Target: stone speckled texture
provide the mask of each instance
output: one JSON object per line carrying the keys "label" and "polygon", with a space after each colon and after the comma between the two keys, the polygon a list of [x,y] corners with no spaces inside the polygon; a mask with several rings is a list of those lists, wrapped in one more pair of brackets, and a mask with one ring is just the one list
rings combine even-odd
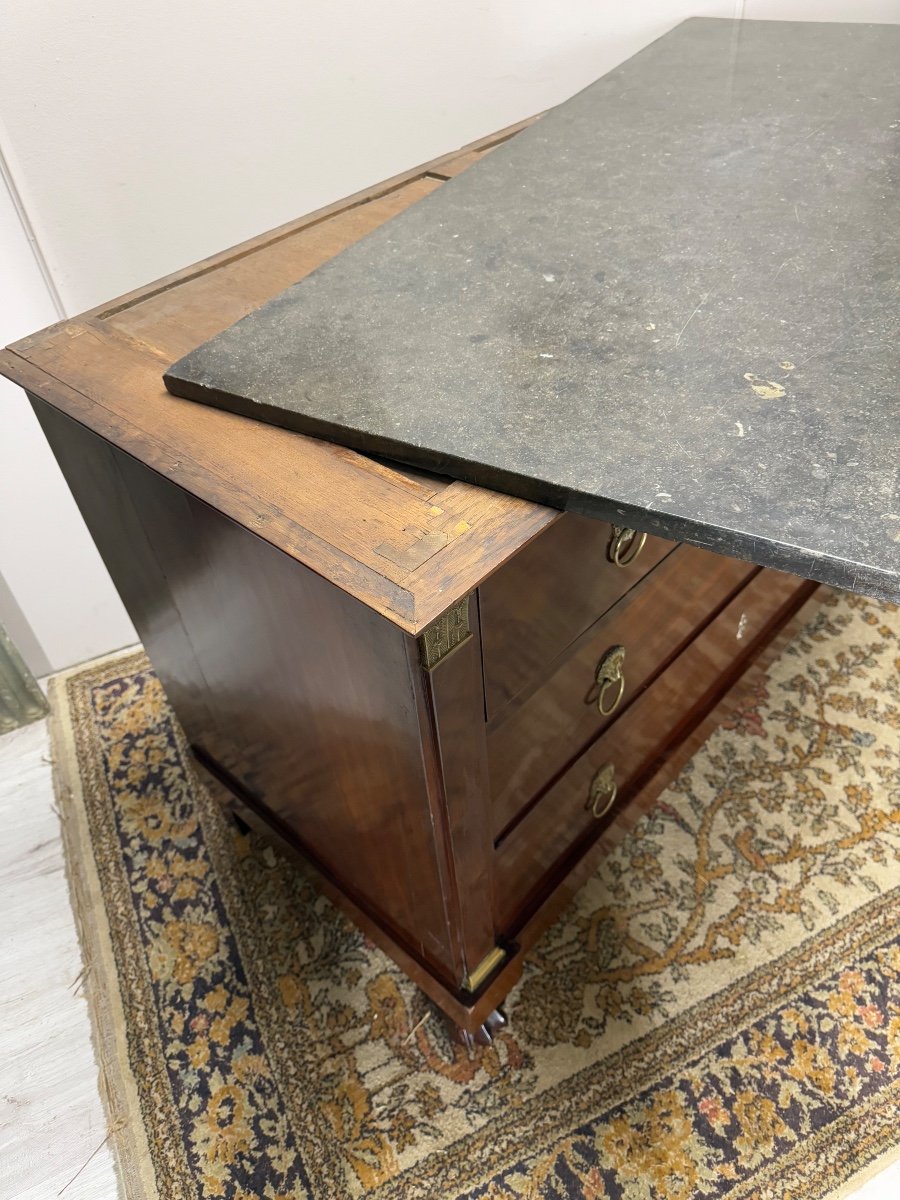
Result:
{"label": "stone speckled texture", "polygon": [[881,597],[900,598],[900,402],[898,396],[900,285],[900,27],[690,19],[421,202],[175,365],[165,376],[169,391],[495,488]]}

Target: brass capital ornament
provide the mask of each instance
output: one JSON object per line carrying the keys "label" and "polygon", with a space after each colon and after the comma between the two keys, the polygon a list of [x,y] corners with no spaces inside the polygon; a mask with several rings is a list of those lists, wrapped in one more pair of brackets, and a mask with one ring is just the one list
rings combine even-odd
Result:
{"label": "brass capital ornament", "polygon": [[418,637],[419,652],[423,667],[427,670],[431,670],[456,647],[471,637],[469,621],[469,596],[466,596],[444,614]]}

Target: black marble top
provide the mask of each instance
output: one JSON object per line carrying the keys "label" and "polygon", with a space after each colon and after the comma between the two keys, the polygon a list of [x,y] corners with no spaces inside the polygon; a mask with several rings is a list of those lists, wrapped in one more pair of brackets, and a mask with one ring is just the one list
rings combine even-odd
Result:
{"label": "black marble top", "polygon": [[898,319],[900,295],[900,26],[693,19],[678,27],[403,214],[176,364],[165,376],[169,391],[488,486],[881,597],[900,598]]}

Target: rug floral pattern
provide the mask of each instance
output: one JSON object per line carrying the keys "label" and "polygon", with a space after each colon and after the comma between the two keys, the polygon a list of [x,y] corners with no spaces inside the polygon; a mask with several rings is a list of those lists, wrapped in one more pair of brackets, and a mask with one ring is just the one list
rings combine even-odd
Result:
{"label": "rug floral pattern", "polygon": [[510,1024],[491,1047],[470,1052],[452,1042],[431,1004],[289,864],[256,836],[238,831],[192,777],[183,740],[147,660],[137,655],[72,675],[65,681],[98,881],[126,1020],[128,1053],[160,1197],[241,1200],[370,1196],[398,1200],[522,1197],[686,1200],[696,1197],[825,1197],[900,1141],[900,616],[895,607],[832,594],[811,624],[782,654],[752,698],[719,729],[585,887],[567,913],[534,950],[508,1007]]}

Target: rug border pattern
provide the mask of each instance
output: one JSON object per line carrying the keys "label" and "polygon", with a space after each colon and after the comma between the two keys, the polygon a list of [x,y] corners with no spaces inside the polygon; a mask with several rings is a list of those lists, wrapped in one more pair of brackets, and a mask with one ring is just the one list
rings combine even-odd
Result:
{"label": "rug border pattern", "polygon": [[[91,686],[148,668],[144,650],[131,648],[55,675],[50,681],[53,769],[70,894],[86,970],[85,984],[100,1086],[116,1162],[120,1194],[126,1200],[177,1200],[172,1185],[189,1186],[186,1161],[171,1162],[172,1138],[166,1140],[167,1154],[156,1154],[145,1123],[149,1117],[159,1125],[178,1117],[167,1087],[167,1107],[155,1096],[155,1119],[141,1105],[137,1078],[130,1066],[122,984],[115,966],[114,929],[90,834],[90,816],[84,792],[92,756],[80,756],[79,707]],[[725,1028],[732,1029],[778,1004],[819,972],[845,945],[857,953],[897,924],[898,887],[854,911],[823,933],[817,934],[703,1002],[702,1036],[697,1038],[697,1005],[631,1043],[604,1062],[606,1085],[586,1068],[576,1107],[564,1113],[547,1099],[562,1086],[542,1095],[526,1107],[553,1108],[553,1126],[558,1132],[560,1117],[569,1129],[589,1109],[596,1115],[606,1101],[611,1079],[625,1063],[647,1056],[639,1076],[641,1089],[682,1068],[720,1038]],[[766,1171],[733,1191],[734,1200],[784,1200],[795,1195],[840,1200],[900,1157],[900,1145],[890,1145],[900,1112],[900,1085],[876,1096],[864,1108],[829,1125],[822,1135],[805,1142],[804,1154],[787,1155],[779,1164],[780,1178],[764,1178]],[[515,1132],[493,1126],[465,1137],[467,1152],[461,1164],[458,1142],[434,1153],[421,1164],[375,1190],[380,1200],[401,1200],[409,1186],[453,1182],[453,1194],[485,1182],[483,1160],[476,1150],[479,1141],[500,1148]],[[859,1145],[859,1120],[865,1121],[865,1138],[872,1156],[852,1173],[821,1188],[816,1166],[838,1167],[840,1146]],[[197,796],[209,852],[222,863],[217,811],[192,773],[191,788]],[[235,909],[229,884],[221,879],[222,895],[239,944],[242,917]],[[179,737],[184,765],[189,769],[188,751]],[[318,1181],[333,1194],[335,1179]],[[543,1142],[550,1130],[536,1130],[536,1139]],[[522,1110],[515,1114],[515,1124],[521,1130]],[[475,1159],[483,1163],[475,1178]],[[286,1055],[274,1054],[283,1065]]]}

